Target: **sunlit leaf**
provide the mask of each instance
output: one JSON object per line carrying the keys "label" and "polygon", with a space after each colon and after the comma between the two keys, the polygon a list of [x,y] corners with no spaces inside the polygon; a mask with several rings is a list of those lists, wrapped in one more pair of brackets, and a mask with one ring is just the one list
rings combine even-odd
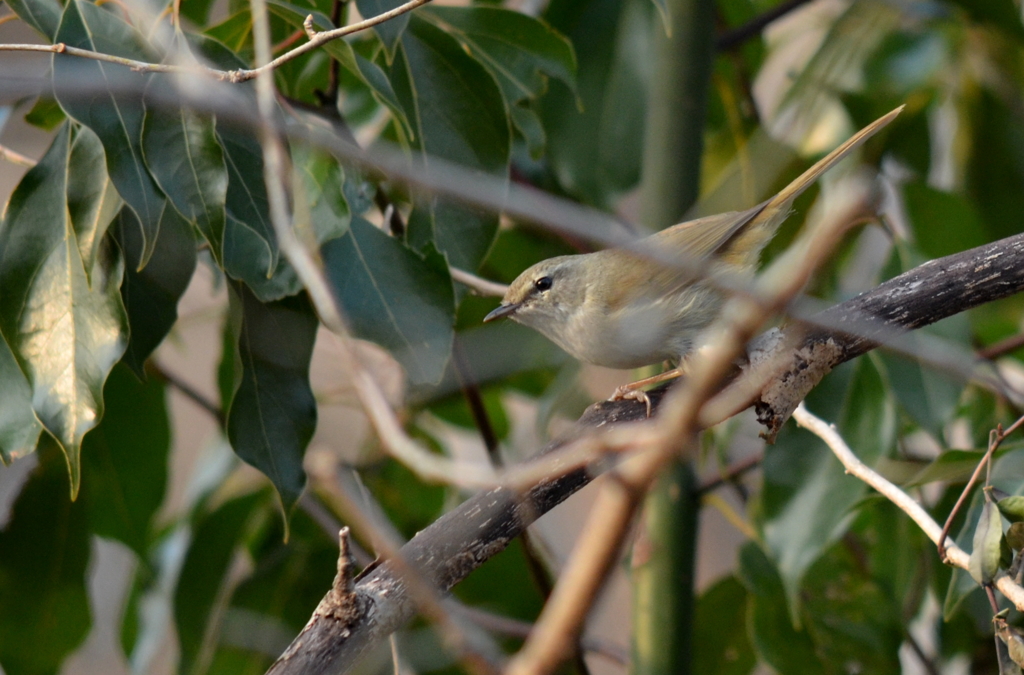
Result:
{"label": "sunlit leaf", "polygon": [[[149,172],[142,153],[142,128],[144,113],[141,95],[149,81],[149,76],[133,72],[126,66],[56,54],[53,61],[55,94],[63,109],[73,118],[91,129],[100,139],[106,152],[107,171],[119,194],[134,211],[142,230],[143,245],[139,259],[128,261],[129,266],[143,268],[155,249],[165,198]],[[114,13],[83,0],[70,0],[65,7],[56,39],[68,45],[128,58],[151,62],[156,60],[143,37]],[[132,89],[137,91],[136,96],[122,96],[116,89]],[[87,97],[80,91],[84,82],[94,84]]]}
{"label": "sunlit leaf", "polygon": [[[79,237],[90,240],[96,233],[86,228],[77,233],[70,218],[68,177],[82,167],[95,171],[96,157],[104,152],[97,138],[88,129],[76,128],[69,123],[64,126],[39,164],[28,172],[12,196],[0,234],[0,330],[32,388],[32,405],[38,419],[61,445],[67,455],[73,495],[77,493],[80,476],[79,454],[83,436],[99,422],[103,412],[102,387],[107,375],[124,350],[126,339],[125,314],[118,288],[124,268],[115,248],[104,247],[88,275],[79,249]],[[91,220],[93,228],[100,228],[99,221]],[[81,201],[77,208],[90,211]]]}
{"label": "sunlit leaf", "polygon": [[317,411],[309,381],[309,364],[319,322],[305,294],[263,304],[243,285],[232,284],[232,322],[237,341],[236,386],[227,418],[228,437],[234,450],[241,458],[267,475],[277,490],[287,515],[307,482],[302,465],[303,455],[316,427]]}
{"label": "sunlit leaf", "polygon": [[31,124],[47,131],[53,131],[61,123],[66,119],[66,116],[58,103],[53,98],[40,97],[36,102],[32,109],[25,116],[25,121]]}
{"label": "sunlit leaf", "polygon": [[388,349],[403,366],[411,382],[418,385],[436,383],[441,377],[450,354],[453,336],[454,308],[453,288],[443,259],[435,250],[421,257],[357,216],[347,234],[324,245],[322,254],[326,271],[344,310],[354,335],[375,342]]}
{"label": "sunlit leaf", "polygon": [[34,413],[32,406],[32,388],[26,378],[5,339],[0,334],[0,395],[0,460],[7,464],[34,451],[42,428]]}

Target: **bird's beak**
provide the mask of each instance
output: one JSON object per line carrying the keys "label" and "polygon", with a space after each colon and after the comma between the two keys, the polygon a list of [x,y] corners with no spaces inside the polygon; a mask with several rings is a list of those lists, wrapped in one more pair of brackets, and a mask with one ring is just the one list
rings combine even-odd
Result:
{"label": "bird's beak", "polygon": [[511,303],[513,304],[501,305],[484,317],[483,322],[488,322],[514,314],[520,307],[523,303]]}

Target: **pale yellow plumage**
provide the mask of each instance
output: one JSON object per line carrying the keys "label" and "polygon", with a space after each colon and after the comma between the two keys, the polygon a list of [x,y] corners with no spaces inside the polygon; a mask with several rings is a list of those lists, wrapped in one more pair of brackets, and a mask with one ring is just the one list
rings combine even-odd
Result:
{"label": "pale yellow plumage", "polygon": [[668,360],[681,360],[691,351],[695,336],[712,322],[722,303],[722,296],[693,278],[692,266],[664,264],[640,253],[645,250],[658,252],[659,261],[674,259],[703,260],[742,273],[754,273],[762,250],[792,209],[793,201],[822,174],[899,115],[902,106],[870,124],[826,156],[772,198],[748,210],[719,214],[675,225],[642,240],[636,250],[612,249],[593,253],[552,258],[528,268],[512,283],[501,304],[485,321],[505,316],[538,330],[579,360],[613,368],[632,368]]}

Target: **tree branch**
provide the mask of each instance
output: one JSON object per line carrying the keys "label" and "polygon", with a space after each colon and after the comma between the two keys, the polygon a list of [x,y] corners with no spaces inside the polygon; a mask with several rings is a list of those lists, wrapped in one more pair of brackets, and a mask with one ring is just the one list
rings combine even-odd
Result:
{"label": "tree branch", "polygon": [[[1024,290],[1024,234],[925,264],[817,316],[815,326],[828,319],[838,327],[831,333],[820,327],[809,333],[802,325],[791,328],[769,350],[769,360],[783,365],[774,378],[761,378],[753,365],[741,379],[755,378],[768,383],[767,390],[779,379],[789,380],[788,385],[808,392],[827,370],[876,346],[885,337],[911,330],[984,303]],[[478,493],[422,531],[401,549],[404,562],[445,592],[488,559],[502,550],[531,523],[611,466],[607,458],[573,470],[571,461],[562,463],[563,476],[546,478],[521,494],[503,486]],[[315,616],[271,670],[274,674],[346,672],[366,649],[413,618],[415,611],[402,579],[391,562],[384,562],[356,582],[353,592],[359,596],[362,611],[344,623]],[[569,436],[547,446],[532,463],[546,463],[558,456],[558,450],[597,429],[645,419],[645,405],[634,401],[600,402],[590,407]],[[703,408],[700,426],[738,405],[727,388]],[[808,360],[806,345],[828,345],[826,362]],[[809,385],[799,378],[801,367],[814,369],[817,380]],[[653,406],[658,407],[666,391],[662,389],[651,392]],[[865,324],[870,332],[864,337],[842,332],[844,326],[864,333]],[[741,409],[759,396],[756,390]]]}

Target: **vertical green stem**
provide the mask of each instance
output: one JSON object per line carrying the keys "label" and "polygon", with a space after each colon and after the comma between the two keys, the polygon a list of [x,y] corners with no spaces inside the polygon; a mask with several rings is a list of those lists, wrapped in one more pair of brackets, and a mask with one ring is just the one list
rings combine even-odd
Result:
{"label": "vertical green stem", "polygon": [[[649,98],[642,183],[643,220],[648,226],[662,228],[679,221],[698,198],[707,100],[714,59],[713,3],[709,0],[666,0],[672,34],[668,37],[661,22],[655,25],[656,61]],[[678,461],[666,470],[646,500],[633,561],[633,654],[631,670],[633,675],[688,675],[692,668],[694,592],[694,573],[698,528],[699,502],[693,465]]]}

